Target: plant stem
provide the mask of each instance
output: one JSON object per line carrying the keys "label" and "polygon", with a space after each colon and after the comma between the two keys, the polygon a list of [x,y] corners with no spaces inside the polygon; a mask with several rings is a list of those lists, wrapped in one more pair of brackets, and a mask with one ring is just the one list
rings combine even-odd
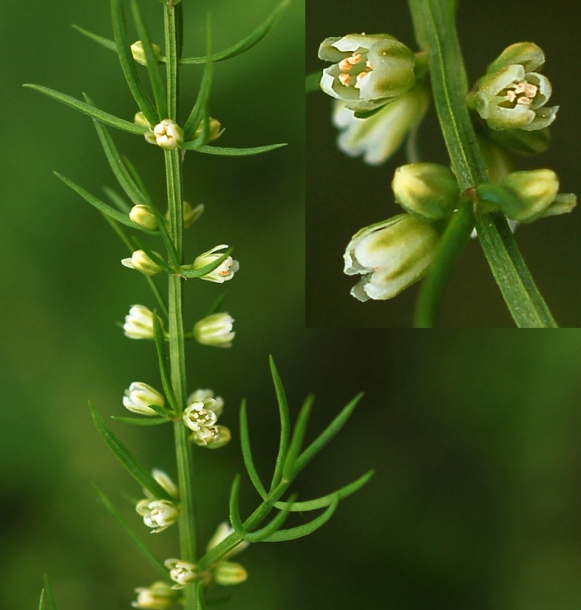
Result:
{"label": "plant stem", "polygon": [[[408,0],[418,42],[423,50],[428,52],[434,101],[453,169],[461,190],[470,192],[479,184],[488,182],[488,178],[465,101],[468,83],[455,24],[455,0]],[[556,324],[519,252],[517,245],[504,217],[496,214],[488,214],[474,219],[482,248],[514,321],[520,328],[556,328]],[[424,283],[416,320],[425,327],[433,326],[445,285],[472,229],[468,221],[449,224],[442,238],[441,248],[444,252],[438,253]]]}
{"label": "plant stem", "polygon": [[[180,548],[180,559],[193,563],[197,561],[197,546],[193,497],[193,460],[191,446],[188,440],[188,431],[181,419],[174,423],[174,432],[181,512],[178,524]],[[169,352],[171,384],[181,412],[186,407],[186,379],[183,316],[182,277],[172,274],[169,278],[168,294]],[[169,219],[169,233],[180,263],[183,262],[182,244],[183,240],[182,158],[179,149],[165,151],[165,162]],[[165,5],[164,14],[165,49],[167,74],[168,119],[177,120],[178,63],[179,59],[177,49],[179,35],[176,23],[176,8],[169,2]],[[185,588],[186,610],[196,610],[195,589],[192,585]]]}

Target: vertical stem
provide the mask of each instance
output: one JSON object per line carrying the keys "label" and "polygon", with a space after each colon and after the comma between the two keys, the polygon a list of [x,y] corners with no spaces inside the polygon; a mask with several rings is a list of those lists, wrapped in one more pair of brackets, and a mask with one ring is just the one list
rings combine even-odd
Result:
{"label": "vertical stem", "polygon": [[[181,559],[193,563],[197,561],[195,517],[193,502],[193,458],[187,430],[180,419],[174,425],[174,431],[180,500],[182,510],[178,524]],[[186,380],[183,317],[182,277],[173,274],[169,279],[168,295],[169,323],[169,350],[171,383],[181,411],[185,408],[187,387]],[[180,149],[165,151],[165,161],[169,218],[169,233],[175,248],[179,261],[183,263],[182,238],[183,230],[182,159]],[[178,31],[175,6],[172,0],[168,0],[165,6],[164,16],[165,48],[167,72],[167,85],[168,119],[177,120],[178,65],[178,39],[181,35]],[[196,610],[195,587],[189,586],[185,588],[186,610]]]}

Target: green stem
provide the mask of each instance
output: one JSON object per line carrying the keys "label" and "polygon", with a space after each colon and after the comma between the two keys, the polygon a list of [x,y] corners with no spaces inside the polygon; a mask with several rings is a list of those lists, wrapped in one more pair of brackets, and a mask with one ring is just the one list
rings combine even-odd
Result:
{"label": "green stem", "polygon": [[[434,101],[453,170],[462,191],[471,191],[476,186],[489,180],[479,149],[465,100],[468,89],[468,82],[455,24],[455,0],[408,0],[418,42],[423,50],[428,52]],[[556,324],[519,252],[517,245],[504,217],[488,214],[476,219],[476,225],[482,248],[515,323],[522,328],[555,328]],[[441,248],[447,252],[437,255],[436,264],[432,265],[422,289],[428,293],[420,297],[422,310],[420,322],[432,325],[446,283],[459,254],[466,243],[469,223],[458,222],[464,229],[454,226],[444,234]]]}
{"label": "green stem", "polygon": [[[193,498],[193,458],[190,444],[188,440],[188,431],[181,419],[174,423],[174,432],[181,511],[178,524],[180,549],[180,559],[193,563],[197,561],[197,549],[196,528]],[[171,383],[180,410],[185,409],[187,388],[185,362],[183,315],[182,276],[172,275],[169,277],[168,298],[169,354]],[[169,219],[169,232],[179,263],[184,262],[182,249],[183,235],[182,160],[180,150],[165,151],[165,162]],[[168,118],[176,121],[177,115],[178,65],[177,45],[180,35],[176,21],[176,9],[172,1],[165,4],[164,17],[165,46],[167,77]],[[186,610],[195,610],[196,606],[195,587],[190,586],[185,588]]]}

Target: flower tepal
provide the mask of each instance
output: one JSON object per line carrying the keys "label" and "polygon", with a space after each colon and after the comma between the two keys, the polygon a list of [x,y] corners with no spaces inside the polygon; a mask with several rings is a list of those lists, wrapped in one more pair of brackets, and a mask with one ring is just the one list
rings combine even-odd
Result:
{"label": "flower tepal", "polygon": [[323,60],[333,62],[332,66],[324,70],[320,85],[322,90],[329,95],[345,102],[347,108],[361,112],[371,112],[407,92],[415,84],[415,56],[409,48],[391,36],[384,34],[367,35],[363,34],[351,34],[346,36],[327,38],[319,47],[319,58]]}
{"label": "flower tepal", "polygon": [[477,90],[469,96],[469,101],[492,130],[513,129],[521,129],[527,131],[539,130],[547,127],[555,120],[558,106],[549,107],[545,106],[552,93],[551,84],[547,77],[538,72],[544,63],[544,54],[538,46],[532,43],[517,43],[507,48],[488,68],[488,73],[477,83]]}

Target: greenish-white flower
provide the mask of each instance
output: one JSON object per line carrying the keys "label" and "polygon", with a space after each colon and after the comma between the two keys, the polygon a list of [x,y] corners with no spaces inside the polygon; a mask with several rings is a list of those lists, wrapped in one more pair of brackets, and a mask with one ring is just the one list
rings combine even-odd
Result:
{"label": "greenish-white flower", "polygon": [[[230,280],[239,269],[239,263],[230,256],[228,256],[212,271],[200,277],[200,279],[220,283]],[[197,257],[190,268],[194,270],[200,269],[213,263],[223,256],[224,252],[220,252],[228,249],[228,245],[218,245]]]}
{"label": "greenish-white flower", "polygon": [[429,106],[429,95],[424,86],[416,85],[411,90],[397,98],[367,118],[357,118],[354,111],[349,109],[343,101],[336,101],[333,114],[333,122],[341,132],[338,137],[337,144],[340,150],[351,157],[363,156],[364,162],[370,165],[378,165],[384,163],[402,144],[412,128],[421,121]]}
{"label": "greenish-white flower", "polygon": [[402,214],[364,228],[355,234],[347,247],[344,257],[345,264],[344,272],[349,275],[362,274],[362,279],[351,289],[351,295],[361,301],[390,299],[423,277],[434,257],[439,237],[438,233],[432,224],[424,222],[408,214]]}
{"label": "greenish-white flower", "polygon": [[152,405],[164,408],[165,402],[163,395],[148,384],[141,382],[133,382],[127,390],[125,390],[125,395],[123,399],[123,405],[130,411],[142,415],[146,415],[150,416],[157,415],[156,411],[149,406]]}
{"label": "greenish-white flower", "polygon": [[153,128],[153,133],[155,136],[157,145],[166,150],[172,150],[180,146],[183,142],[183,138],[184,136],[183,131],[173,119],[164,119]]}
{"label": "greenish-white flower", "polygon": [[[166,473],[160,469],[152,469],[152,476],[161,487],[171,496],[177,500],[179,496],[178,489],[176,485]],[[145,494],[148,498],[153,499],[153,497],[149,491],[144,489]]]}
{"label": "greenish-white flower", "polygon": [[373,111],[407,92],[415,84],[415,56],[409,48],[388,34],[367,35],[363,34],[350,34],[343,37],[327,38],[319,47],[319,58],[334,63],[331,67],[324,70],[320,85],[322,90],[329,95],[343,101],[349,109],[361,112]]}
{"label": "greenish-white flower", "polygon": [[192,432],[189,438],[190,441],[202,446],[213,448],[218,448],[225,445],[230,439],[230,431],[223,426],[216,425],[222,412],[224,403],[221,397],[214,397],[212,390],[200,389],[189,396],[187,400],[187,406],[182,415],[184,423]]}
{"label": "greenish-white flower", "polygon": [[219,312],[206,317],[196,323],[193,330],[194,338],[201,344],[219,347],[231,347],[235,332],[232,331],[234,319],[227,313],[223,312]]}
{"label": "greenish-white flower", "polygon": [[171,558],[166,560],[164,563],[165,567],[169,569],[170,573],[170,577],[176,584],[172,586],[172,589],[180,589],[196,581],[198,577],[197,567],[193,564],[189,562],[180,560],[180,559]]}
{"label": "greenish-white flower", "polygon": [[148,527],[152,529],[152,533],[159,533],[166,529],[177,521],[179,516],[179,509],[177,505],[169,500],[161,499],[143,499],[138,502],[136,506],[136,512],[143,517],[144,524]]}
{"label": "greenish-white flower", "polygon": [[153,312],[146,307],[141,305],[133,305],[130,309],[128,314],[125,318],[125,322],[123,326],[125,335],[130,338],[135,339],[153,339],[154,335]]}
{"label": "greenish-white flower", "polygon": [[549,107],[545,106],[552,94],[551,82],[539,72],[544,62],[544,55],[541,49],[532,43],[518,43],[507,48],[489,67],[487,74],[478,81],[477,90],[469,96],[469,101],[492,130],[517,129],[532,131],[546,128],[555,120],[558,106]]}
{"label": "greenish-white flower", "polygon": [[[121,263],[126,267],[136,270],[145,275],[152,276],[158,273],[163,269],[154,261],[150,257],[144,250],[135,250],[130,258],[121,259]],[[160,257],[162,256],[157,253],[153,253]]]}
{"label": "greenish-white flower", "polygon": [[[248,574],[245,568],[239,563],[228,561],[228,559],[244,550],[250,544],[246,541],[243,541],[226,554],[210,569],[209,580],[218,584],[225,586],[229,586],[242,583],[247,579]],[[234,532],[227,522],[223,522],[218,527],[207,546],[208,552]]]}
{"label": "greenish-white flower", "polygon": [[136,588],[137,598],[131,605],[136,608],[140,608],[146,610],[167,610],[176,602],[176,594],[167,583],[160,581],[156,581],[149,588],[142,587]]}

